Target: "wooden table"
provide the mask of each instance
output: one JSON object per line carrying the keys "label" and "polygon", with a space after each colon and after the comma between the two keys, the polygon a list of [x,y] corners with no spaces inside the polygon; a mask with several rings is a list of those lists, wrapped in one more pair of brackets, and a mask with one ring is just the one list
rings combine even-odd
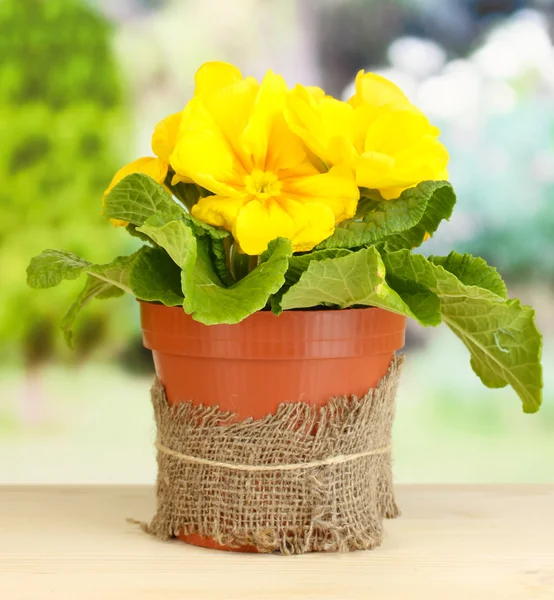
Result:
{"label": "wooden table", "polygon": [[148,519],[153,513],[154,497],[150,487],[0,487],[0,599],[5,600],[193,600],[197,599],[248,600],[333,600],[420,600],[554,600],[554,486],[398,486],[398,496],[404,517],[386,524],[387,537],[382,547],[374,551],[345,554],[315,554],[291,557],[276,555],[246,555],[200,549],[177,542],[165,543],[149,537],[125,518]]}

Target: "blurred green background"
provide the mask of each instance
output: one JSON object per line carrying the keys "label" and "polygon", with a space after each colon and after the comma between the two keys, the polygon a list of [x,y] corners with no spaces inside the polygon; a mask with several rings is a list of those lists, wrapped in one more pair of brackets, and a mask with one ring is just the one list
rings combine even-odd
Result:
{"label": "blurred green background", "polygon": [[428,253],[443,254],[452,249],[482,255],[503,272],[512,294],[537,307],[537,320],[544,333],[545,401],[538,415],[524,415],[512,390],[486,390],[472,373],[464,346],[447,331],[409,328],[406,349],[408,360],[399,395],[394,437],[397,480],[405,482],[554,481],[554,469],[554,44],[554,0],[182,0],[0,0],[0,482],[152,482],[155,475],[154,430],[148,392],[153,372],[150,356],[141,348],[136,302],[129,298],[91,304],[79,322],[75,354],[64,348],[59,321],[81,283],[38,292],[26,288],[24,270],[31,256],[48,247],[64,247],[97,263],[134,249],[136,242],[100,217],[101,195],[116,169],[136,157],[150,154],[149,140],[155,122],[182,107],[192,94],[194,71],[205,60],[227,60],[260,78],[268,67],[284,75],[289,84],[323,85],[329,93],[348,98],[356,72],[363,67],[391,77],[440,127],[452,157],[451,178],[459,197],[455,217],[425,246]]}

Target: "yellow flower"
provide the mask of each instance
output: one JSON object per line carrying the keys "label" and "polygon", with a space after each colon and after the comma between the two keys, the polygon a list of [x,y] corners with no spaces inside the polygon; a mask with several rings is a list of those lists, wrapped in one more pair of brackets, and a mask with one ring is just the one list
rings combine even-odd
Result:
{"label": "yellow flower", "polygon": [[[109,191],[126,176],[135,173],[142,173],[147,175],[156,181],[161,184],[165,181],[169,167],[169,159],[176,143],[182,113],[180,112],[171,115],[159,122],[155,127],[151,142],[152,149],[156,157],[146,157],[140,158],[128,164],[120,169],[115,175],[103,195],[102,204]],[[125,226],[129,223],[116,219],[110,219],[115,226]]]}
{"label": "yellow flower", "polygon": [[401,89],[392,82],[384,77],[374,73],[366,73],[362,70],[357,73],[355,84],[355,94],[349,99],[348,103],[355,108],[369,105],[377,108],[387,105],[409,106],[410,102]]}
{"label": "yellow flower", "polygon": [[196,95],[184,111],[177,145],[171,159],[171,166],[179,177],[188,177],[214,194],[200,199],[192,209],[194,216],[210,224],[223,227],[232,232],[242,251],[250,255],[259,255],[266,249],[269,242],[278,237],[291,239],[295,251],[308,251],[332,234],[337,223],[354,215],[360,193],[349,170],[339,167],[323,172],[312,163],[302,142],[288,127],[283,112],[288,91],[283,78],[269,71],[260,84],[253,78],[243,78],[237,68],[223,63],[206,63],[196,75]]}
{"label": "yellow flower", "polygon": [[356,93],[346,104],[328,96],[316,95],[302,86],[297,86],[289,95],[285,112],[288,124],[295,133],[302,138],[311,151],[323,160],[327,166],[344,165],[352,169],[355,174],[357,184],[361,187],[379,190],[385,199],[397,198],[404,190],[426,180],[447,179],[448,152],[438,139],[440,133],[391,81],[377,75],[361,71],[356,78]]}

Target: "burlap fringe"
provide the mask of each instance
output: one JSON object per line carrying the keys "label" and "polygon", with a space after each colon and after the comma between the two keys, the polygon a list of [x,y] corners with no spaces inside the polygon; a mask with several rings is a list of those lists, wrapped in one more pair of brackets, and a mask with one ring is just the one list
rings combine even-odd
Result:
{"label": "burlap fringe", "polygon": [[[396,393],[403,357],[396,357],[379,385],[362,398],[350,397],[333,398],[324,407],[312,407],[303,403],[284,403],[275,414],[258,420],[236,421],[234,414],[221,412],[217,407],[194,406],[186,401],[170,408],[161,384],[157,381],[153,384],[152,397],[158,431],[158,457],[157,512],[150,525],[142,526],[146,531],[162,539],[169,539],[182,532],[186,535],[199,534],[231,547],[254,546],[260,552],[279,551],[284,554],[299,554],[311,551],[346,551],[376,548],[383,539],[382,518],[393,518],[399,515],[393,492],[390,447]],[[371,451],[377,452],[341,462],[286,470],[242,470],[239,465],[300,465],[335,457],[346,457]],[[212,462],[231,463],[240,467],[232,469]],[[188,460],[186,456],[201,458],[204,464]]]}

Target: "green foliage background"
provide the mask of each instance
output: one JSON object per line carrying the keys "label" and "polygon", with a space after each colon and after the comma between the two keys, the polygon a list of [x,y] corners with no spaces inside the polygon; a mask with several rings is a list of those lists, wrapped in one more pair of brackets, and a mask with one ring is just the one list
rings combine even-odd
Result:
{"label": "green foliage background", "polygon": [[[128,137],[128,132],[122,80],[110,46],[111,28],[100,15],[79,0],[0,0],[0,265],[0,290],[0,355],[38,360],[62,353],[63,338],[58,332],[60,309],[70,305],[80,284],[76,283],[37,294],[26,288],[25,269],[30,257],[46,248],[61,246],[101,263],[133,247],[127,236],[111,227],[100,214],[102,192],[121,163]],[[114,334],[115,325],[128,331],[129,312],[99,302],[90,307],[90,318],[77,327],[76,335],[82,339],[81,349],[89,350]]]}

